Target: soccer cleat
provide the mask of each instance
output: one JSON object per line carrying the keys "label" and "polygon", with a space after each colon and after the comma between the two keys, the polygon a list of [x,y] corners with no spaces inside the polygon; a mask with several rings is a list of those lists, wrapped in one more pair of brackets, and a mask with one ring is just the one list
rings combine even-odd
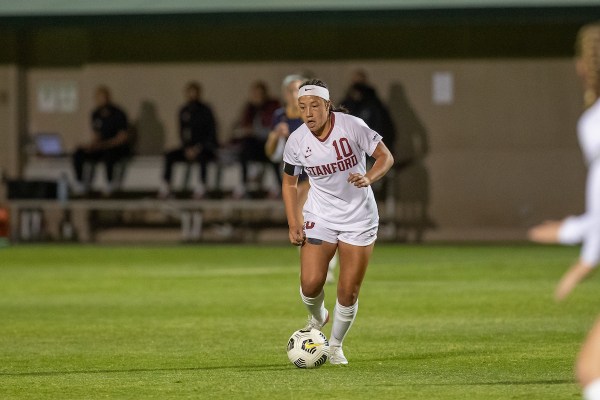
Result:
{"label": "soccer cleat", "polygon": [[344,355],[343,351],[341,346],[330,346],[330,353],[329,357],[331,365],[347,365],[348,361]]}
{"label": "soccer cleat", "polygon": [[306,330],[315,329],[320,331],[323,327],[325,325],[326,325],[329,320],[329,313],[326,309],[326,315],[325,319],[323,323],[319,323],[312,315],[309,315],[307,324],[305,328],[304,329]]}

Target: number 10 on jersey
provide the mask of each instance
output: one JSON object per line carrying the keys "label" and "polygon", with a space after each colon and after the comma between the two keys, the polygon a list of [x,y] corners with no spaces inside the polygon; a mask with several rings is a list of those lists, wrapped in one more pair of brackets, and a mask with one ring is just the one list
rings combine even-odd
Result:
{"label": "number 10 on jersey", "polygon": [[337,140],[333,140],[333,146],[335,150],[337,156],[337,160],[341,160],[348,157],[352,156],[353,154],[352,150],[349,143],[348,139],[344,137],[343,137],[339,139],[339,144]]}

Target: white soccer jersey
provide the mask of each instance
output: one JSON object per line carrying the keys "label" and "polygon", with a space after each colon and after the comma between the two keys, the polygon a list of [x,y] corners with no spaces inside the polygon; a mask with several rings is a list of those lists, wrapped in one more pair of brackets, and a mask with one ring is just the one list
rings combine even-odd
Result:
{"label": "white soccer jersey", "polygon": [[296,166],[294,174],[299,174],[303,168],[308,175],[311,187],[303,210],[318,217],[330,228],[341,231],[361,229],[369,229],[378,225],[378,210],[371,187],[358,188],[347,181],[350,173],[366,174],[366,154],[371,155],[381,140],[382,136],[369,128],[362,119],[336,112],[331,117],[332,129],[324,139],[319,139],[313,135],[305,123],[290,135],[286,144],[283,159],[286,164]]}
{"label": "white soccer jersey", "polygon": [[581,251],[581,259],[592,266],[596,266],[600,261],[600,100],[587,109],[581,117],[578,124],[578,137],[582,151],[588,164],[588,170],[586,186],[586,210],[584,214],[567,218],[559,230],[559,241],[564,244],[574,244],[584,242]]}
{"label": "white soccer jersey", "polygon": [[596,101],[593,105],[584,112],[580,118],[578,124],[578,139],[588,165],[600,158],[600,101]]}

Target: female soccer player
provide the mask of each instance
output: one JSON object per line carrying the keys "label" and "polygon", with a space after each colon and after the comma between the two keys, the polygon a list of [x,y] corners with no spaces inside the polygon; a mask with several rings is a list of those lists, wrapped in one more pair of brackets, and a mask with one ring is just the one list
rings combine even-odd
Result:
{"label": "female soccer player", "polygon": [[[576,285],[591,273],[600,260],[600,103],[599,99],[600,95],[600,22],[583,26],[578,33],[576,48],[577,55],[576,64],[577,71],[584,84],[584,100],[586,109],[580,118],[578,125],[578,136],[588,167],[588,173],[586,189],[586,211],[583,215],[569,217],[562,221],[552,221],[533,228],[529,233],[532,240],[545,243],[558,242],[568,244],[583,242],[580,259],[563,276],[556,290],[556,298],[560,300],[566,297]],[[584,390],[584,399],[589,400],[600,400],[600,318],[591,330],[583,346],[577,362],[577,377]]]}
{"label": "female soccer player", "polygon": [[[299,75],[287,75],[282,82],[282,89],[284,101],[284,106],[275,111],[273,119],[273,127],[268,137],[265,147],[265,153],[273,163],[279,163],[283,161],[283,152],[289,135],[303,124],[297,99],[300,86],[307,79]],[[298,182],[297,187],[299,207],[302,208],[307,198],[308,192],[310,187],[307,174],[303,171],[298,177]],[[335,282],[334,273],[335,267],[337,264],[337,252],[329,263],[326,280],[327,284]]]}
{"label": "female soccer player", "polygon": [[[307,328],[321,329],[329,321],[329,314],[324,305],[324,287],[328,264],[338,249],[340,266],[336,303],[330,342],[330,363],[335,364],[348,364],[342,349],[342,343],[356,316],[360,289],[375,242],[378,226],[378,214],[376,202],[370,185],[383,177],[393,164],[393,158],[378,133],[372,130],[360,119],[336,111],[331,102],[327,85],[319,80],[311,80],[302,84],[298,93],[298,102],[304,124],[289,136],[284,152],[284,171],[282,191],[289,228],[289,240],[293,244],[301,247],[301,297],[310,312]],[[303,169],[308,174],[311,187],[302,211],[298,201],[297,190],[298,176]],[[370,170],[366,172],[366,154],[377,160]]]}
{"label": "female soccer player", "polygon": [[562,277],[555,291],[556,300],[562,300],[573,290],[576,285],[591,273],[600,260],[600,102],[597,101],[600,94],[600,24],[594,24],[583,27],[579,32],[576,47],[577,54],[576,65],[577,72],[584,84],[584,98],[586,110],[580,118],[578,125],[578,135],[580,144],[588,165],[588,172],[586,188],[586,212],[582,215],[569,217],[561,221],[550,221],[530,229],[529,236],[531,240],[542,243],[553,243],[574,244],[583,242],[580,258]]}

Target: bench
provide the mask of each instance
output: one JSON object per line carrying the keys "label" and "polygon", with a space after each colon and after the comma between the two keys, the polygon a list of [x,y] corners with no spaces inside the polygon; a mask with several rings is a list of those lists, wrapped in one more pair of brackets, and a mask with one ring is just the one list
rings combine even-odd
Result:
{"label": "bench", "polygon": [[[121,190],[125,192],[129,191],[138,192],[156,192],[160,186],[163,169],[163,156],[135,156],[128,160],[121,185]],[[41,179],[52,180],[59,180],[62,176],[66,176],[70,182],[74,182],[74,177],[71,159],[67,157],[46,158],[40,157],[32,157],[24,167],[23,178],[29,180]],[[239,163],[211,162],[208,168],[208,190],[232,191],[241,181],[241,168]],[[184,190],[198,180],[198,171],[197,164],[177,163],[174,169],[173,184],[173,191]],[[96,170],[92,184],[92,188],[101,188],[106,186],[104,169],[101,163]],[[278,184],[273,173],[267,173],[264,180],[265,187],[271,187]]]}
{"label": "bench", "polygon": [[94,212],[138,213],[143,212],[155,212],[178,221],[183,241],[203,241],[203,227],[205,219],[221,223],[241,222],[244,228],[249,231],[247,237],[252,238],[255,222],[259,221],[262,226],[275,225],[282,226],[285,222],[285,214],[283,202],[279,200],[164,200],[147,199],[131,200],[82,200],[61,201],[51,200],[13,200],[9,202],[11,226],[11,237],[18,241],[31,241],[47,239],[46,233],[50,232],[52,236],[60,238],[63,233],[61,225],[64,221],[65,215],[69,217],[73,226],[78,233],[78,240],[84,242],[94,242],[94,232],[99,227],[93,225],[92,216]]}

